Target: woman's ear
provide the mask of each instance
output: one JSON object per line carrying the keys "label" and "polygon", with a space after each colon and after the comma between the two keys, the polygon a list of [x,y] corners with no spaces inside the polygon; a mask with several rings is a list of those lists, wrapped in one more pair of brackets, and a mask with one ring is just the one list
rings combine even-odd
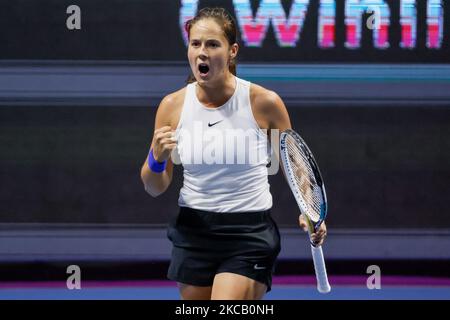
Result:
{"label": "woman's ear", "polygon": [[237,55],[239,49],[239,45],[236,43],[234,43],[230,48],[230,59],[235,59]]}

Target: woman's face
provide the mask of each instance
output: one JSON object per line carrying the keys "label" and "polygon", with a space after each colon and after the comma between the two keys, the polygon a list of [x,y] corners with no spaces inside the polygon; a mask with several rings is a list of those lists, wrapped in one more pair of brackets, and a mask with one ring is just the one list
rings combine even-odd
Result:
{"label": "woman's face", "polygon": [[203,19],[198,21],[191,27],[188,50],[188,59],[192,72],[198,83],[213,82],[223,80],[228,71],[228,64],[231,58],[234,58],[237,52],[237,44],[230,46],[220,26],[212,19]]}

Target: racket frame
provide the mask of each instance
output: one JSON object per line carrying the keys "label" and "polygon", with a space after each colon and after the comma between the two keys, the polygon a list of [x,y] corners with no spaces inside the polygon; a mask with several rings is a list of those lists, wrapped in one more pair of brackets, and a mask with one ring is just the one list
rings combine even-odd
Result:
{"label": "racket frame", "polygon": [[[300,210],[304,217],[308,217],[308,224],[312,223],[314,227],[310,231],[313,233],[319,229],[327,214],[328,206],[326,192],[321,173],[316,161],[311,151],[305,142],[298,133],[291,129],[287,129],[280,134],[280,141],[281,157],[286,176],[288,178],[288,182],[290,186]],[[297,143],[304,153],[311,167],[318,186],[319,186],[324,201],[321,205],[319,219],[316,221],[310,216],[305,208],[307,208],[306,202],[301,194],[299,186],[293,177],[294,175],[291,164],[286,157],[286,153],[283,151],[286,147],[286,136],[289,135],[296,140]]]}
{"label": "racket frame", "polygon": [[[309,240],[311,245],[311,251],[313,259],[317,282],[317,288],[320,293],[327,293],[331,291],[331,288],[329,284],[322,250],[321,246],[314,244],[311,239],[311,234],[319,230],[320,226],[326,218],[328,207],[326,193],[321,173],[311,151],[305,142],[298,133],[291,129],[287,129],[280,134],[280,148],[281,160],[288,183],[300,210],[308,225]],[[297,143],[304,153],[312,169],[316,181],[320,189],[324,201],[320,208],[319,220],[314,221],[307,212],[307,205],[293,176],[294,176],[293,170],[290,162],[287,158],[286,150],[286,136],[289,135],[295,139]]]}

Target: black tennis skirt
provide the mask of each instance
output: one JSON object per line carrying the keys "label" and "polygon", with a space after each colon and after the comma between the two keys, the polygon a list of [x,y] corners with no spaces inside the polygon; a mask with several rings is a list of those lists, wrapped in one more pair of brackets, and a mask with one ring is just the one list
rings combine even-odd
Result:
{"label": "black tennis skirt", "polygon": [[280,236],[278,228],[270,214],[270,210],[255,212],[219,213],[199,210],[181,206],[179,213],[169,224],[167,235],[173,244],[172,257],[167,276],[170,279],[181,283],[199,286],[211,286],[216,274],[223,272],[229,272],[243,275],[267,285],[267,292],[271,290],[272,278],[276,259],[280,251]]}

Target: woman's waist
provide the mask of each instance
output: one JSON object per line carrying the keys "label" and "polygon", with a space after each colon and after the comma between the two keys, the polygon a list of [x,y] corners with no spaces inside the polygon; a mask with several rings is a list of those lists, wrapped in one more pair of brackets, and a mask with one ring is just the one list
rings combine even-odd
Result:
{"label": "woman's waist", "polygon": [[213,194],[221,194],[225,192],[236,194],[242,194],[256,192],[260,192],[268,187],[268,182],[267,167],[257,167],[249,168],[246,170],[233,170],[226,168],[218,167],[216,168],[208,168],[208,170],[191,170],[185,169],[183,176],[183,186],[193,192]]}
{"label": "woman's waist", "polygon": [[241,229],[247,227],[251,229],[255,229],[266,226],[268,222],[271,222],[271,210],[269,209],[260,211],[240,212],[218,212],[203,210],[180,206],[179,214],[176,219],[176,226],[192,227],[198,229],[211,229],[211,228],[227,230],[227,228],[233,229],[237,227]]}

